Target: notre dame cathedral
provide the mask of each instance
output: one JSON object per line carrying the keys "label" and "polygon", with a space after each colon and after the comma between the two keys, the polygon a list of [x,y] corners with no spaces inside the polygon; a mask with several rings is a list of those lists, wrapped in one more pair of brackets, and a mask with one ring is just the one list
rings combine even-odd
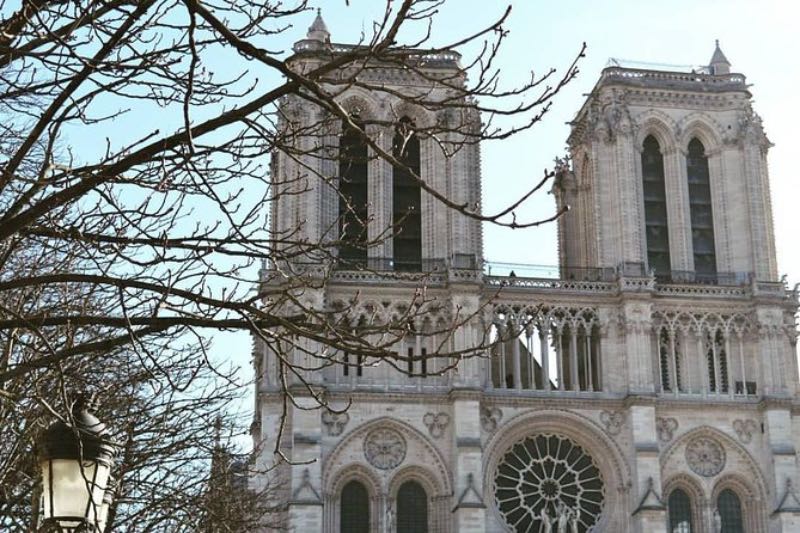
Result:
{"label": "notre dame cathedral", "polygon": [[[407,371],[346,354],[326,355],[341,364],[324,365],[304,376],[334,405],[348,410],[303,409],[314,402],[300,391],[284,416],[280,359],[308,357],[308,353],[281,353],[256,342],[257,389],[253,437],[261,452],[257,462],[267,473],[249,480],[253,489],[280,478],[272,496],[284,503],[280,518],[287,530],[304,533],[507,532],[560,533],[608,532],[733,533],[800,532],[800,501],[796,493],[800,416],[794,318],[798,295],[787,290],[777,268],[767,165],[768,141],[744,75],[733,72],[718,45],[708,66],[688,73],[612,66],[605,68],[571,124],[569,160],[559,166],[552,190],[558,207],[571,206],[558,221],[560,276],[552,278],[489,274],[484,268],[481,223],[444,206],[384,159],[366,157],[345,166],[342,159],[373,149],[344,127],[324,133],[346,154],[338,160],[276,152],[272,166],[276,184],[305,168],[338,179],[339,190],[321,186],[279,196],[270,219],[275,233],[301,224],[307,239],[321,236],[343,219],[363,215],[372,246],[341,248],[342,261],[315,297],[321,309],[349,305],[369,321],[387,317],[424,283],[427,295],[440,303],[413,325],[420,334],[404,339],[396,350],[409,355]],[[403,161],[424,180],[462,202],[481,202],[480,147],[473,143],[446,158],[432,138],[410,136]],[[394,127],[438,120],[425,109],[353,86],[340,95],[343,108],[368,124],[366,132],[391,153]],[[348,48],[333,43],[319,15],[305,38],[295,44],[292,64],[301,69]],[[487,330],[498,340],[483,357],[469,357],[443,373],[437,358],[425,358],[444,342],[456,353],[474,346]],[[371,72],[396,93],[416,90],[428,80],[390,68]],[[423,69],[458,73],[459,54],[442,53],[427,58]],[[469,317],[445,342],[430,333],[457,309]],[[299,124],[314,120],[313,112],[287,99],[283,105]],[[401,213],[404,231],[383,239],[377,238]],[[273,266],[263,272],[264,284],[287,282]],[[290,463],[272,454],[277,444]]]}

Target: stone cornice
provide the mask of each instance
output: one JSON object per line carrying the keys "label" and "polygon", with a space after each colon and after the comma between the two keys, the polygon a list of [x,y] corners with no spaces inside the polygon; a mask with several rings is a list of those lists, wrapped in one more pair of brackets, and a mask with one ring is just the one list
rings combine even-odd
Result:
{"label": "stone cornice", "polygon": [[[627,409],[637,406],[654,406],[658,412],[675,409],[696,410],[700,404],[705,409],[729,411],[733,408],[738,412],[761,412],[772,409],[790,410],[793,415],[800,415],[800,398],[782,397],[764,397],[748,399],[730,399],[726,396],[679,396],[675,397],[667,395],[614,393],[610,392],[565,394],[556,392],[530,391],[523,393],[506,393],[500,390],[475,390],[455,389],[436,392],[426,391],[414,391],[412,395],[406,392],[328,391],[325,398],[334,401],[351,399],[355,402],[398,403],[417,403],[421,400],[434,404],[446,405],[456,400],[473,400],[489,406],[525,408],[568,408],[582,410]],[[257,396],[264,400],[278,400],[282,397],[280,391],[260,391]]]}

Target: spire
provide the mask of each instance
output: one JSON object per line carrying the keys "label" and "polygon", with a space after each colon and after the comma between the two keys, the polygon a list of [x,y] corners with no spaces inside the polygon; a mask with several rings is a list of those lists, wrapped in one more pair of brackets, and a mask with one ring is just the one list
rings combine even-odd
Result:
{"label": "spire", "polygon": [[709,66],[711,73],[715,75],[728,74],[730,73],[730,63],[720,48],[718,39],[717,38],[715,50],[711,59]]}
{"label": "spire", "polygon": [[316,17],[309,29],[307,35],[307,40],[316,41],[326,43],[330,43],[330,34],[324,21],[321,15],[321,9],[318,8]]}

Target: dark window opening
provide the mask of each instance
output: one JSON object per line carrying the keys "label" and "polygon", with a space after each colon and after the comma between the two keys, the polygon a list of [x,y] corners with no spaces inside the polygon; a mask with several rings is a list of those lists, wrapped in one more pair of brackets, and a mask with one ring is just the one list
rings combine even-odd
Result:
{"label": "dark window opening", "polygon": [[393,146],[393,156],[404,164],[393,168],[393,225],[394,230],[393,247],[393,255],[394,271],[422,271],[421,202],[421,189],[413,175],[420,176],[420,142],[413,130],[413,123],[407,118],[403,118],[397,126]]}
{"label": "dark window opening", "polygon": [[675,489],[670,494],[668,501],[669,523],[668,531],[673,532],[688,533],[692,533],[693,529],[691,503],[689,496],[682,489]]}
{"label": "dark window opening", "polygon": [[735,383],[735,394],[744,394],[746,389],[746,395],[757,395],[757,383],[754,381],[748,381],[744,382],[737,380]]}
{"label": "dark window opening", "polygon": [[428,500],[427,495],[423,487],[417,481],[407,481],[400,486],[397,496],[397,533],[428,533]]}
{"label": "dark window opening", "polygon": [[[726,393],[729,391],[727,354],[725,347],[726,345],[724,335],[719,331],[714,334],[707,335],[707,358],[709,381],[709,388],[711,392]],[[716,352],[716,362],[714,357]]]}
{"label": "dark window opening", "polygon": [[643,186],[647,256],[649,267],[657,273],[669,273],[671,267],[669,246],[668,223],[663,158],[658,141],[651,135],[644,140],[641,158]]}
{"label": "dark window opening", "polygon": [[744,533],[743,516],[741,502],[737,494],[733,491],[729,489],[725,489],[719,494],[718,501],[718,511],[720,515],[721,523],[721,533]]}
{"label": "dark window opening", "polygon": [[672,391],[672,384],[670,370],[670,354],[669,335],[666,329],[661,329],[659,336],[659,347],[660,363],[661,377],[662,391]]}
{"label": "dark window opening", "polygon": [[[368,155],[367,144],[358,131],[344,123],[342,136],[340,137],[339,174],[339,224],[341,244],[339,251],[339,257],[345,267],[355,267],[362,268],[366,266],[367,252],[368,186]],[[363,124],[357,123],[358,127],[363,130]]]}
{"label": "dark window opening", "polygon": [[716,262],[712,204],[709,175],[708,159],[705,154],[705,149],[701,141],[694,137],[688,145],[687,164],[687,172],[689,192],[694,266],[695,272],[703,274],[716,274],[717,270]]}
{"label": "dark window opening", "polygon": [[343,533],[369,533],[369,498],[368,493],[364,485],[357,481],[350,481],[344,487],[341,494],[340,525],[340,531]]}

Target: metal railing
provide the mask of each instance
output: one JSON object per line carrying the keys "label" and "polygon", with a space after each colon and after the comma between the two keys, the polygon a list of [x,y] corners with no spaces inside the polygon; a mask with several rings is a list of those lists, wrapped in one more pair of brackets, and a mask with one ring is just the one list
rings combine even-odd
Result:
{"label": "metal railing", "polygon": [[444,259],[438,258],[406,259],[400,259],[380,257],[366,257],[368,258],[355,260],[341,259],[334,265],[337,270],[364,270],[382,272],[441,272],[445,271],[447,267],[447,263]]}
{"label": "metal railing", "polygon": [[[536,287],[558,287],[577,283],[602,284],[616,283],[620,280],[649,280],[658,290],[684,286],[702,286],[726,288],[748,291],[768,296],[784,296],[786,290],[783,282],[755,280],[753,272],[702,272],[683,270],[655,271],[648,270],[643,262],[625,262],[613,267],[564,267],[549,265],[486,261],[472,254],[456,254],[449,258],[398,259],[385,257],[327,260],[327,265],[316,263],[291,262],[291,272],[310,274],[317,270],[351,273],[371,274],[379,277],[383,274],[423,276],[434,275],[439,282],[449,279],[458,281],[466,276],[474,282],[483,282],[491,286]],[[272,270],[271,265],[266,265],[262,270],[262,280]]]}
{"label": "metal railing", "polygon": [[746,272],[701,272],[691,271],[674,270],[667,272],[655,272],[655,278],[658,283],[687,284],[719,285],[723,286],[743,286],[751,283],[752,277],[752,273]]}

